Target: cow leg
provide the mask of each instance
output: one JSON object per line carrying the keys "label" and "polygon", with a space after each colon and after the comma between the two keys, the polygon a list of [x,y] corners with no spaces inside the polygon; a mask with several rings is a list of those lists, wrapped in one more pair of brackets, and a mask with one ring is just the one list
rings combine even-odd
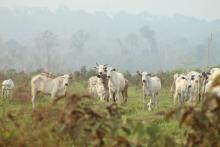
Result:
{"label": "cow leg", "polygon": [[146,104],[146,94],[143,94],[143,103]]}
{"label": "cow leg", "polygon": [[155,107],[158,108],[158,93],[156,93],[155,96],[155,101],[154,104],[155,102]]}
{"label": "cow leg", "polygon": [[151,96],[150,100],[147,105],[148,107],[148,111],[152,111],[152,98]]}
{"label": "cow leg", "polygon": [[33,109],[35,106],[35,100],[37,93],[38,92],[34,89],[32,89],[32,100],[31,98],[32,104]]}
{"label": "cow leg", "polygon": [[175,92],[173,100],[174,105],[176,105],[176,103],[178,98],[178,94],[179,93]]}
{"label": "cow leg", "polygon": [[117,90],[115,93],[115,100],[119,102],[121,101],[120,96],[120,94]]}
{"label": "cow leg", "polygon": [[109,98],[110,100],[113,99],[113,95],[112,91],[109,90]]}
{"label": "cow leg", "polygon": [[6,98],[9,98],[9,92],[10,94],[9,90],[10,89],[7,89]]}
{"label": "cow leg", "polygon": [[124,88],[123,92],[124,102],[126,103],[127,102],[128,94],[128,81],[127,81]]}
{"label": "cow leg", "polygon": [[2,87],[2,98],[4,98],[4,95],[5,91],[4,87]]}
{"label": "cow leg", "polygon": [[5,98],[8,98],[8,89],[6,89],[5,94]]}
{"label": "cow leg", "polygon": [[51,95],[52,99],[55,99],[56,95],[55,91],[54,93],[53,91]]}
{"label": "cow leg", "polygon": [[122,91],[121,94],[122,94],[123,102],[124,103],[128,102],[127,101],[125,91]]}
{"label": "cow leg", "polygon": [[34,104],[36,96],[32,96],[32,106],[34,109],[35,106],[35,102]]}
{"label": "cow leg", "polygon": [[113,101],[116,102],[117,100],[116,96],[116,92],[113,92]]}
{"label": "cow leg", "polygon": [[124,92],[122,90],[121,93],[123,102],[125,102]]}
{"label": "cow leg", "polygon": [[182,105],[184,104],[185,99],[185,95],[183,94],[182,93],[179,97],[179,104]]}
{"label": "cow leg", "polygon": [[105,99],[108,103],[109,101],[109,91],[107,89],[105,92]]}
{"label": "cow leg", "polygon": [[156,94],[152,94],[152,103],[150,104],[152,109],[154,109],[156,107],[157,103],[156,100],[157,102]]}

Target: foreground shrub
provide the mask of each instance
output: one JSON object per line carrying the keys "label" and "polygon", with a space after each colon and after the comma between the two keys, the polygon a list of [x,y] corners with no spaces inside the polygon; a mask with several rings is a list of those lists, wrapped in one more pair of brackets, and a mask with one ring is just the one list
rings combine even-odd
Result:
{"label": "foreground shrub", "polygon": [[[66,98],[65,103],[58,100],[55,101],[54,105],[40,106],[33,110],[32,111],[31,105],[28,107],[23,107],[18,111],[7,111],[0,120],[0,146],[109,146],[116,146],[114,147],[123,146],[165,146],[176,145],[174,139],[161,131],[155,122],[150,125],[146,125],[143,121],[136,121],[130,118],[122,117],[123,108],[114,103],[110,104],[101,103],[100,105],[94,104],[94,99],[92,99],[88,96],[80,96],[75,94]],[[26,114],[27,110],[31,112],[28,120]]]}
{"label": "foreground shrub", "polygon": [[167,114],[167,118],[169,118],[175,114],[178,118],[180,123],[180,126],[188,128],[186,132],[185,131],[186,139],[184,142],[184,146],[189,147],[215,147],[220,146],[220,98],[215,96],[209,96],[204,103],[200,106],[195,107],[189,106],[185,106],[172,111],[168,113]]}

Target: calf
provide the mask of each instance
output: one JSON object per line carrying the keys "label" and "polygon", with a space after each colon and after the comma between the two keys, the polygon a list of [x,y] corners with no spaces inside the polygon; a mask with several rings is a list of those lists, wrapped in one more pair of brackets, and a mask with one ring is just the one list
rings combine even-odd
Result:
{"label": "calf", "polygon": [[14,87],[14,82],[10,79],[6,80],[5,79],[2,83],[2,97],[9,97],[11,91]]}
{"label": "calf", "polygon": [[107,68],[108,68],[107,64],[99,64],[97,62],[95,67],[94,67],[96,71],[98,79],[99,78],[101,78],[102,81],[104,86],[105,100],[108,101],[109,101],[109,90],[108,83],[107,72]]}
{"label": "calf", "polygon": [[88,90],[91,95],[95,97],[97,96],[101,99],[99,100],[104,100],[106,99],[106,95],[103,79],[101,78],[96,77],[98,76],[94,76],[90,78],[88,82]]}

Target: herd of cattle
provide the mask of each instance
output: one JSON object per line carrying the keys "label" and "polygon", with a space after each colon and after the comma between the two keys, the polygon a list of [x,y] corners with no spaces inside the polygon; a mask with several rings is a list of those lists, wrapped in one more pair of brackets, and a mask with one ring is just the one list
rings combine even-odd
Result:
{"label": "herd of cattle", "polygon": [[213,68],[209,71],[200,73],[195,71],[188,72],[190,73],[176,74],[174,76],[174,81],[171,87],[171,91],[174,91],[174,104],[178,103],[181,104],[187,102],[190,104],[195,104],[199,102],[199,101],[203,101],[206,97],[208,93],[214,94],[215,95],[220,96],[220,69],[218,68]]}
{"label": "herd of cattle", "polygon": [[[220,96],[220,68],[212,68],[210,71],[201,73],[193,71],[186,73],[178,74],[174,74],[173,81],[171,88],[171,91],[174,92],[174,96],[173,101],[174,105],[178,104],[181,105],[185,103],[196,104],[196,103],[205,99],[207,93],[218,94],[216,95]],[[112,100],[115,102],[120,101],[126,104],[128,96],[128,81],[123,74],[118,71],[114,68],[110,66],[96,63],[95,69],[97,74],[88,79],[88,91],[92,96],[101,98],[99,100],[106,101]],[[42,73],[35,76],[31,79],[31,86],[32,104],[35,108],[35,101],[38,91],[46,94],[50,94],[52,98],[62,97],[66,95],[67,87],[69,85],[69,81],[72,77],[66,74],[62,76],[55,77],[49,73]],[[148,111],[150,111],[157,107],[157,103],[158,95],[161,89],[161,82],[160,78],[156,76],[146,72],[137,72],[140,76],[142,81],[143,95],[143,101],[146,105],[146,97],[149,96],[151,97],[149,102],[147,103]],[[14,86],[14,82],[10,79],[2,82],[2,97],[8,97],[10,93]]]}
{"label": "herd of cattle", "polygon": [[[97,75],[90,78],[88,82],[88,90],[90,94],[94,96],[99,96],[100,100],[104,100],[108,101],[111,100],[115,101],[120,100],[120,99],[122,95],[122,99],[121,101],[125,103],[127,102],[128,94],[127,95],[128,89],[128,81],[124,76],[123,74],[118,71],[114,68],[109,66],[100,64],[96,64],[95,71],[96,69]],[[161,88],[161,81],[158,77],[154,76],[152,76],[146,72],[139,72],[139,74],[142,78],[143,88],[143,102],[146,103],[146,96],[151,96],[151,98],[147,105],[148,106],[148,110],[151,111],[157,104],[157,97]]]}

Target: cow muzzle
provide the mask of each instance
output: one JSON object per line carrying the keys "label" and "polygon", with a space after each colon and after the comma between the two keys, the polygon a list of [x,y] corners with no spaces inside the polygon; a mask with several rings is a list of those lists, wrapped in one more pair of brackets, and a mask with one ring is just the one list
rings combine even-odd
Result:
{"label": "cow muzzle", "polygon": [[147,80],[142,80],[143,83],[147,82],[145,81]]}
{"label": "cow muzzle", "polygon": [[66,83],[65,82],[65,86],[68,86],[70,84]]}

